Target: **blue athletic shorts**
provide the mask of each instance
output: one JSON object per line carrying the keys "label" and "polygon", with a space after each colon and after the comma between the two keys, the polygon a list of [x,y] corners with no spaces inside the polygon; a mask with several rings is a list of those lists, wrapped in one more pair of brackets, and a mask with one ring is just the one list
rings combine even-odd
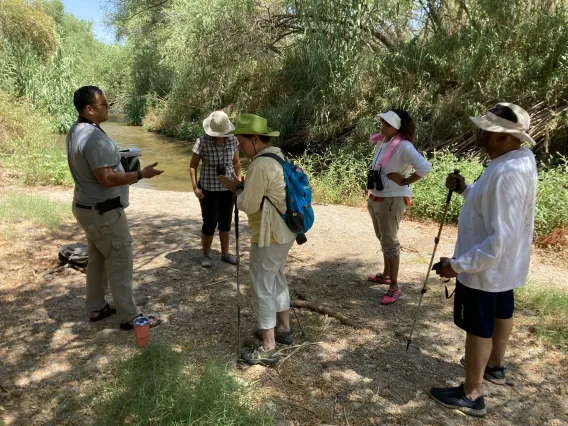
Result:
{"label": "blue athletic shorts", "polygon": [[504,292],[487,292],[467,287],[457,281],[456,286],[454,304],[454,322],[458,327],[475,336],[486,338],[492,338],[494,330],[495,319],[508,319],[512,318],[514,309],[514,294],[512,289]]}

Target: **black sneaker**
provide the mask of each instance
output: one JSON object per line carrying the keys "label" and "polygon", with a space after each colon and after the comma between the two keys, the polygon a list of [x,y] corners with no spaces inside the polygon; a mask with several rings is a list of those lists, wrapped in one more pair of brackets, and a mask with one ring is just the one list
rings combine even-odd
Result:
{"label": "black sneaker", "polygon": [[[275,341],[282,344],[291,345],[293,344],[293,332],[291,328],[290,331],[286,332],[279,331],[276,327],[275,330]],[[262,340],[262,334],[261,329],[256,328],[254,335],[257,339]]]}
{"label": "black sneaker", "polygon": [[439,404],[447,408],[458,410],[466,414],[477,417],[484,417],[487,413],[483,396],[479,397],[473,401],[467,398],[464,393],[463,384],[458,387],[448,388],[432,388],[430,391],[430,396]]}
{"label": "black sneaker", "polygon": [[[504,367],[486,367],[484,373],[484,379],[494,384],[503,385],[507,384],[507,379],[505,371],[507,369]],[[465,357],[460,358],[460,364],[465,367]]]}

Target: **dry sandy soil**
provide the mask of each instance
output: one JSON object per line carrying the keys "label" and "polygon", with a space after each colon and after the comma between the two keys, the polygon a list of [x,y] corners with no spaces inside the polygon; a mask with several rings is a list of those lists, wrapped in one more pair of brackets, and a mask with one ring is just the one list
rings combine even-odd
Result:
{"label": "dry sandy soil", "polygon": [[[302,347],[278,368],[251,367],[234,369],[240,377],[259,386],[279,411],[278,425],[409,425],[428,424],[555,425],[568,424],[568,361],[565,353],[529,333],[534,318],[519,310],[506,364],[514,386],[485,385],[489,414],[483,422],[440,407],[428,398],[429,387],[459,383],[464,375],[459,361],[464,349],[464,333],[452,324],[452,302],[445,299],[443,283],[433,276],[409,352],[405,348],[437,230],[435,225],[404,220],[400,235],[403,246],[400,280],[405,294],[394,306],[382,306],[379,302],[385,287],[366,282],[367,275],[379,271],[381,254],[365,209],[316,205],[316,220],[307,244],[291,248],[287,272],[293,297],[326,305],[357,323],[357,328],[341,324],[337,319],[303,309],[296,312],[308,336],[302,337],[294,320],[296,343],[322,342]],[[90,391],[96,377],[108,371],[111,361],[135,352],[133,333],[119,331],[114,317],[92,324],[86,320],[84,275],[72,269],[56,270],[58,244],[84,240],[80,228],[71,220],[63,230],[52,234],[34,227],[21,231],[17,240],[0,241],[0,417],[8,425],[40,425],[89,424],[89,408],[78,409],[73,415],[66,414],[65,402]],[[164,325],[152,330],[152,340],[166,339],[191,353],[199,362],[210,356],[230,362],[236,352],[236,268],[220,262],[217,250],[213,269],[205,270],[199,266],[200,209],[194,194],[156,191],[132,187],[129,215],[134,241],[135,263],[135,295],[145,313],[156,313],[166,320]],[[530,269],[532,278],[568,289],[568,269],[563,258],[536,251]],[[255,326],[248,284],[248,229],[245,216],[241,214],[242,331],[248,337]],[[437,254],[451,255],[457,229],[446,226]],[[51,189],[35,190],[55,200],[71,203],[71,190]]]}

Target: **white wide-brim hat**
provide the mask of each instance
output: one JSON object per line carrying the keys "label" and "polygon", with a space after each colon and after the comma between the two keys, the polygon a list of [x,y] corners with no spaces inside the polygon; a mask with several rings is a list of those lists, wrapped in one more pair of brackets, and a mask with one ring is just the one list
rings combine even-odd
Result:
{"label": "white wide-brim hat", "polygon": [[496,133],[507,133],[512,135],[523,141],[527,142],[534,146],[536,143],[528,133],[530,126],[530,116],[525,110],[517,105],[510,103],[498,103],[483,116],[479,117],[470,117],[471,121],[479,128],[486,131]]}
{"label": "white wide-brim hat", "polygon": [[229,133],[235,129],[234,125],[230,122],[229,118],[225,112],[221,111],[213,111],[203,122],[203,127],[207,135],[214,137],[226,137],[233,136]]}
{"label": "white wide-brim hat", "polygon": [[401,126],[401,118],[393,111],[387,111],[387,112],[379,114],[378,113],[378,117],[382,118],[382,119],[395,129],[400,130]]}

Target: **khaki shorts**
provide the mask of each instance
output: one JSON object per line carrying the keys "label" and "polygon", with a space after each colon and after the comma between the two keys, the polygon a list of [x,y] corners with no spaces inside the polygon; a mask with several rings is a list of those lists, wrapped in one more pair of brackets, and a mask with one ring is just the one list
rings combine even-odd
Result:
{"label": "khaki shorts", "polygon": [[400,222],[407,208],[404,197],[389,197],[381,201],[368,200],[368,210],[371,217],[376,235],[380,242],[383,253],[390,258],[397,258],[400,254],[400,244],[397,237]]}

